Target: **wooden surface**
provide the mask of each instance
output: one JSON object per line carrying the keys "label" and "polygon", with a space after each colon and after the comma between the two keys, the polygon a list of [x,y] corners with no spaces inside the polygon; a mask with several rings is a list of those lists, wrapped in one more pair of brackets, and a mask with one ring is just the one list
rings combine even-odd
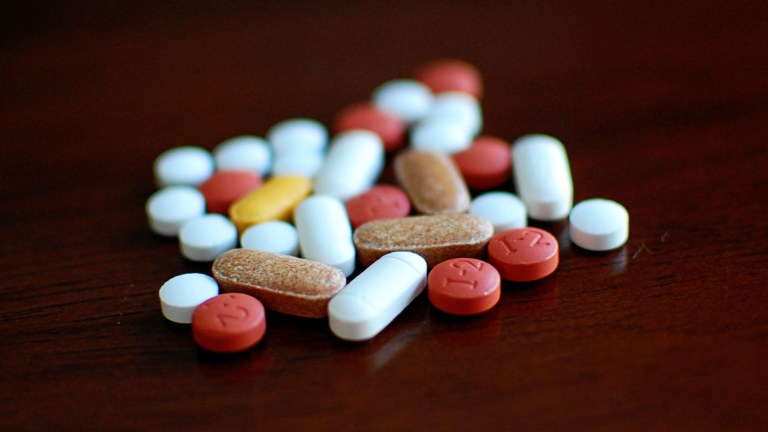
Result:
{"label": "wooden surface", "polygon": [[[269,2],[155,4],[151,2],[17,2],[0,5],[0,83],[2,270],[0,313],[0,430],[650,430],[764,430],[768,427],[767,152],[768,120],[768,9],[763,2],[695,2],[689,8],[660,2],[412,2],[288,4]],[[145,199],[155,190],[150,165],[161,151],[186,144],[211,148],[231,135],[262,134],[277,121],[303,115],[329,123],[341,106],[367,98],[378,83],[406,76],[422,62],[449,56],[477,64],[485,78],[485,132],[511,140],[530,132],[545,132],[563,139],[570,157],[576,200],[603,196],[624,203],[631,215],[630,241],[618,251],[597,254],[575,249],[567,238],[565,223],[546,225],[561,241],[561,265],[553,276],[536,283],[504,286],[500,304],[485,316],[459,320],[437,313],[422,295],[384,332],[368,343],[343,343],[329,332],[326,321],[268,314],[268,336],[255,349],[233,357],[215,357],[196,349],[188,327],[168,324],[160,313],[157,291],[165,280],[180,273],[210,269],[181,259],[176,242],[151,235],[144,216]]]}

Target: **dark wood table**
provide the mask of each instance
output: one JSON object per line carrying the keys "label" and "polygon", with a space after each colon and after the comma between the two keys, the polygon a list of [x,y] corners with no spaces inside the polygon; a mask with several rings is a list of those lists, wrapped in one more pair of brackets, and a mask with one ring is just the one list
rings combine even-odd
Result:
{"label": "dark wood table", "polygon": [[[146,1],[35,2],[9,2],[0,7],[0,108],[2,195],[2,274],[0,312],[0,430],[710,430],[766,430],[768,426],[768,144],[768,7],[762,2],[705,1],[674,7],[664,2],[420,2],[284,4],[280,2],[181,2],[161,5]],[[163,150],[182,145],[214,146],[226,138],[245,133],[260,135],[279,120],[306,115],[329,125],[341,106],[368,99],[373,88],[390,79],[408,77],[419,64],[438,58],[460,58],[475,64],[485,76],[485,133],[511,140],[534,131],[559,137],[568,148],[577,201],[601,196],[623,202],[631,214],[630,240],[624,247],[608,253],[588,253],[571,245],[565,223],[545,224],[561,241],[561,265],[552,276],[532,284],[504,284],[501,303],[487,315],[459,320],[435,311],[423,294],[377,338],[362,344],[336,340],[325,321],[268,313],[268,335],[257,347],[240,355],[220,357],[198,350],[187,327],[166,322],[160,311],[157,290],[170,277],[190,271],[210,272],[209,265],[184,261],[175,241],[159,238],[149,231],[143,205],[154,189],[151,163]]]}

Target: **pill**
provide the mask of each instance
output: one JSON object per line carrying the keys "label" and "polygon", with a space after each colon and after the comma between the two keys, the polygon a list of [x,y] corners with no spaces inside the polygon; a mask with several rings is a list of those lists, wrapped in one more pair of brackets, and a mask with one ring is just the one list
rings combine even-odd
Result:
{"label": "pill", "polygon": [[200,184],[210,177],[214,171],[214,161],[212,155],[206,150],[200,147],[186,146],[169,149],[156,158],[153,166],[154,170],[155,180],[158,187],[163,187],[173,185],[189,185],[196,186]]}
{"label": "pill", "polygon": [[264,177],[270,172],[272,161],[272,156],[270,147],[267,141],[259,137],[251,135],[242,135],[225,140],[216,146],[213,150],[213,155],[217,170],[233,171],[245,170],[254,172]]}
{"label": "pill", "polygon": [[299,150],[291,150],[275,155],[272,171],[272,176],[300,175],[308,178],[312,178],[318,173],[322,166],[324,161],[324,153],[306,152]]}
{"label": "pill", "polygon": [[204,214],[206,205],[204,197],[200,191],[190,186],[168,186],[157,191],[148,198],[145,208],[150,228],[154,233],[164,236],[172,237],[176,236],[184,223]]}
{"label": "pill", "polygon": [[464,61],[451,59],[435,60],[423,65],[416,70],[414,74],[414,78],[428,86],[434,94],[449,91],[462,91],[470,94],[477,98],[482,97],[482,78],[478,69],[471,64]]}
{"label": "pill", "polygon": [[559,261],[559,248],[557,240],[547,231],[532,227],[508,230],[495,235],[488,244],[488,255],[490,263],[494,265],[504,279],[517,282],[526,282],[541,279],[549,275],[557,268]]}
{"label": "pill", "polygon": [[382,110],[367,102],[362,102],[351,105],[341,110],[335,120],[333,130],[338,133],[358,129],[369,130],[375,133],[381,138],[386,152],[393,152],[401,147],[405,141],[406,124],[398,117]]}
{"label": "pill", "polygon": [[489,136],[480,136],[473,141],[469,148],[451,155],[470,189],[483,190],[498,188],[509,180],[511,175],[511,160],[510,156],[511,146],[507,141]]}
{"label": "pill", "polygon": [[289,175],[272,177],[262,184],[262,186],[233,202],[229,209],[229,216],[241,233],[251,225],[272,220],[283,220],[290,221],[293,215],[293,209],[310,193],[312,186],[311,180],[303,176]]}
{"label": "pill", "polygon": [[396,179],[408,195],[414,208],[420,213],[429,214],[461,213],[467,210],[470,202],[470,194],[462,177],[455,164],[449,156],[439,153],[414,150],[407,150],[399,153],[394,160],[394,168]]}
{"label": "pill", "polygon": [[216,281],[210,276],[199,273],[188,273],[173,277],[164,283],[159,290],[159,296],[161,304],[161,311],[165,318],[173,322],[185,324],[190,324],[192,321],[192,316],[196,307],[205,301],[219,294],[219,287]]}
{"label": "pill", "polygon": [[434,307],[444,312],[455,315],[474,315],[488,311],[498,303],[501,293],[501,279],[498,271],[490,264],[479,259],[467,258],[455,258],[436,265],[428,275],[428,298]]}
{"label": "pill", "polygon": [[399,315],[426,287],[427,264],[423,258],[413,253],[400,251],[384,255],[354,279],[328,303],[329,327],[336,336],[342,339],[352,341],[361,341],[370,339],[377,335]]}
{"label": "pill", "polygon": [[432,104],[433,96],[431,92],[427,86],[418,81],[409,79],[400,79],[386,82],[377,87],[372,94],[372,102],[377,108],[396,116],[407,124],[413,123],[423,118],[428,114]]}
{"label": "pill", "polygon": [[327,316],[328,301],[346,285],[346,278],[342,271],[337,268],[320,263],[301,258],[248,249],[235,249],[224,253],[214,261],[212,269],[213,276],[219,284],[222,292],[239,292],[253,296],[260,300],[267,309],[282,313],[311,318],[319,318]]}
{"label": "pill", "polygon": [[627,210],[620,204],[614,201],[606,199],[595,198],[582,201],[576,204],[570,212],[569,223],[569,233],[572,242],[582,248],[593,251],[605,251],[617,248],[626,243],[629,233],[629,216]]}
{"label": "pill", "polygon": [[519,195],[526,205],[529,216],[534,219],[545,221],[554,221],[563,219],[568,216],[572,205],[573,193],[573,185],[567,155],[563,144],[555,138],[547,135],[539,134],[525,135],[514,142],[512,149],[512,160],[515,183]]}
{"label": "pill", "polygon": [[298,205],[294,213],[294,219],[298,233],[300,253],[304,258],[339,268],[347,276],[354,272],[356,253],[352,238],[352,230],[343,203],[335,197],[317,194],[307,198]]}
{"label": "pill", "polygon": [[384,148],[380,137],[371,131],[359,130],[352,130],[337,135],[333,140],[321,169],[317,174],[314,180],[314,189],[316,193],[330,195],[342,200],[346,200],[371,188],[375,183],[381,173],[384,163]]}
{"label": "pill", "polygon": [[222,353],[232,353],[244,351],[256,345],[264,336],[266,329],[266,323],[264,307],[256,298],[242,293],[227,293],[208,299],[195,309],[192,316],[192,330],[193,338],[199,346],[210,351]]}
{"label": "pill", "polygon": [[375,220],[382,219],[401,218],[407,216],[410,212],[411,208],[409,199],[403,190],[393,185],[380,184],[373,187],[367,191],[350,199],[345,202],[346,209],[352,228],[356,228],[365,223]]}
{"label": "pill", "polygon": [[438,94],[434,97],[432,106],[426,118],[429,119],[439,119],[450,122],[462,128],[472,137],[476,136],[481,130],[483,121],[482,110],[479,101],[473,96],[464,92],[446,92]]}
{"label": "pill", "polygon": [[472,135],[468,129],[459,123],[449,119],[439,118],[428,118],[417,123],[412,129],[411,134],[410,146],[414,149],[425,151],[439,152],[449,154],[461,151],[466,149],[471,145],[472,139]]}
{"label": "pill", "polygon": [[211,177],[201,184],[198,188],[202,193],[205,199],[207,211],[211,213],[219,213],[226,214],[232,202],[260,186],[262,181],[261,176],[253,171],[244,171],[216,171]]}
{"label": "pill", "polygon": [[254,225],[245,230],[241,236],[240,241],[242,247],[246,249],[252,249],[281,254],[296,256],[298,255],[298,235],[295,227],[290,223],[283,221],[269,221]]}
{"label": "pill", "polygon": [[424,257],[430,267],[448,259],[461,257],[482,258],[487,244],[493,234],[493,225],[483,217],[465,214],[450,214],[446,215],[412,216],[398,219],[377,220],[364,224],[355,230],[353,237],[360,263],[364,266],[368,266],[385,254],[400,250],[414,252]]}
{"label": "pill", "polygon": [[527,213],[524,203],[515,195],[508,192],[497,191],[495,192],[488,192],[478,195],[471,201],[468,213],[486,218],[493,224],[495,233],[499,233],[506,230],[517,228],[522,228],[527,226]]}
{"label": "pill", "polygon": [[271,144],[276,157],[288,151],[298,151],[306,153],[320,153],[324,152],[328,139],[328,132],[323,124],[315,120],[307,118],[294,118],[279,122],[271,127],[266,134],[267,139]]}
{"label": "pill", "polygon": [[186,258],[192,261],[205,262],[212,261],[222,253],[237,246],[237,230],[234,224],[225,216],[218,214],[207,214],[186,222],[182,227],[179,233],[179,239],[181,254]]}

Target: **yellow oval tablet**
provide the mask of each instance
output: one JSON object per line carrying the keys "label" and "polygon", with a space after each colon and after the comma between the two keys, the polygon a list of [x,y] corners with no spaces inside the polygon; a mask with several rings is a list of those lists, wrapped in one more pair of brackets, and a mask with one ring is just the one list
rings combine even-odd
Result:
{"label": "yellow oval tablet", "polygon": [[262,186],[237,200],[229,208],[229,217],[241,233],[251,226],[263,222],[275,220],[291,221],[294,208],[312,191],[312,183],[309,178],[298,175],[287,175],[274,177],[265,182]]}

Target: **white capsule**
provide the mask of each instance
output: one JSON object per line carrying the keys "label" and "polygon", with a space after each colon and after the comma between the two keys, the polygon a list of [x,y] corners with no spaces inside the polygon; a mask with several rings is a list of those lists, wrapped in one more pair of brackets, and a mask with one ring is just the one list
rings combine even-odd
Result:
{"label": "white capsule", "polygon": [[573,185],[567,155],[563,144],[555,138],[547,135],[539,134],[525,135],[514,142],[511,150],[514,176],[518,194],[525,204],[529,216],[534,219],[545,221],[554,221],[563,219],[567,217],[571,209],[573,197]]}
{"label": "white capsule", "polygon": [[471,201],[468,213],[486,218],[493,224],[494,232],[498,233],[506,230],[527,227],[527,213],[524,203],[513,193],[499,191],[480,194]]}
{"label": "white capsule", "polygon": [[158,187],[162,187],[174,185],[189,185],[196,186],[202,183],[210,177],[214,171],[214,160],[210,153],[206,150],[199,147],[185,146],[170,149],[162,153],[155,159],[153,167],[156,183]]}
{"label": "white capsule", "polygon": [[275,155],[278,156],[289,151],[299,151],[305,153],[323,153],[327,144],[328,138],[328,132],[324,125],[316,120],[305,118],[295,118],[282,121],[274,125],[268,130],[266,135],[268,140],[271,144]]}
{"label": "white capsule", "polygon": [[259,174],[263,177],[268,174],[272,163],[272,157],[270,147],[266,140],[259,137],[248,135],[244,135],[231,138],[222,142],[213,149],[213,156],[218,170],[246,170],[255,172]]}
{"label": "white capsule", "polygon": [[438,117],[434,118],[430,117],[421,121],[414,126],[411,132],[411,147],[418,150],[451,154],[464,150],[470,147],[472,142],[472,136],[470,132],[460,124],[449,119],[442,118]]}
{"label": "white capsule", "polygon": [[473,96],[463,92],[454,91],[450,92],[444,92],[435,96],[433,104],[427,118],[434,119],[445,119],[465,129],[473,137],[477,135],[482,129],[483,120],[482,111],[479,101]]}
{"label": "white capsule", "polygon": [[407,123],[413,123],[425,117],[429,112],[432,106],[433,96],[430,89],[425,85],[415,80],[402,79],[389,81],[382,84],[374,90],[372,97],[372,102],[377,108],[390,113],[401,119]]}
{"label": "white capsule", "polygon": [[326,195],[314,195],[307,198],[298,205],[294,212],[294,220],[298,234],[301,254],[304,258],[339,268],[347,276],[354,272],[356,252],[352,238],[351,226],[343,203],[337,198]]}
{"label": "white capsule", "polygon": [[298,236],[296,228],[290,223],[283,221],[270,221],[250,226],[241,236],[240,240],[242,248],[256,250],[294,256],[298,256]]}
{"label": "white capsule", "polygon": [[309,178],[313,178],[321,169],[324,161],[324,154],[313,152],[304,152],[300,150],[292,150],[277,155],[276,153],[272,169],[272,176],[299,175]]}
{"label": "white capsule", "polygon": [[322,167],[316,176],[313,187],[316,193],[330,195],[342,200],[346,200],[369,189],[374,185],[382,171],[384,163],[384,147],[381,138],[373,132],[361,130],[354,130],[337,135],[331,144]]}
{"label": "white capsule", "polygon": [[206,205],[204,197],[199,190],[190,186],[170,186],[157,191],[148,198],[145,208],[151,230],[159,235],[171,237],[177,236],[182,225],[188,221],[204,214]]}
{"label": "white capsule", "polygon": [[222,253],[236,247],[238,238],[236,226],[228,218],[219,214],[207,214],[191,220],[184,224],[179,233],[179,238],[181,253],[184,257],[192,261],[205,262],[212,261]]}
{"label": "white capsule", "polygon": [[615,249],[626,243],[629,233],[629,216],[627,210],[620,204],[611,200],[595,198],[582,201],[575,205],[570,213],[569,222],[569,233],[572,242],[582,248],[593,251],[605,251]]}
{"label": "white capsule", "polygon": [[390,253],[378,259],[331,299],[328,306],[330,330],[339,338],[352,341],[360,341],[373,338],[395,319],[423,290],[426,284],[427,264],[423,257],[411,252],[400,251]]}
{"label": "white capsule", "polygon": [[199,273],[189,273],[173,277],[163,284],[159,290],[159,296],[161,303],[161,310],[165,318],[173,322],[184,324],[190,324],[192,321],[192,315],[196,307],[211,298],[219,294],[219,288],[215,279],[210,276]]}

